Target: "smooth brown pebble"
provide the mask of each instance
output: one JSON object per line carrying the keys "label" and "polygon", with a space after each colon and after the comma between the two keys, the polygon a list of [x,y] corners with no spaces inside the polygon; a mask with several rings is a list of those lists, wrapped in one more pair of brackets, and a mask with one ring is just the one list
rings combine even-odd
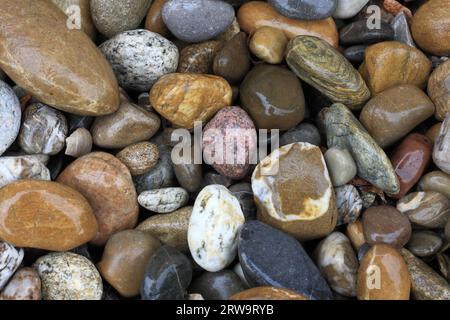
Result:
{"label": "smooth brown pebble", "polygon": [[165,24],[162,17],[162,9],[167,0],[154,0],[151,5],[148,11],[146,18],[145,25],[145,29],[155,32],[167,38],[170,34],[169,30]]}
{"label": "smooth brown pebble", "polygon": [[433,191],[441,193],[450,199],[450,175],[445,173],[441,171],[432,171],[423,176],[419,182],[418,187],[419,191]]}
{"label": "smooth brown pebble", "polygon": [[422,231],[417,231],[413,232],[411,237],[406,247],[408,250],[416,256],[422,258],[432,256],[436,254],[442,246],[443,242],[440,236],[434,232],[426,230]]}
{"label": "smooth brown pebble", "polygon": [[124,149],[115,156],[126,165],[130,171],[131,175],[136,176],[147,172],[154,168],[158,161],[159,157],[159,151],[158,146],[154,144],[149,142],[141,142],[129,146]]}
{"label": "smooth brown pebble", "polygon": [[266,26],[268,27],[262,27],[256,30],[251,39],[249,45],[250,51],[257,57],[263,61],[272,64],[278,64],[282,62],[284,58],[284,54],[288,41],[287,37],[285,35],[281,30]]}
{"label": "smooth brown pebble", "polygon": [[445,118],[446,114],[450,113],[450,60],[447,60],[434,70],[431,75],[428,82],[428,94],[435,104],[436,108],[436,112],[435,115],[437,119],[442,121]]}
{"label": "smooth brown pebble", "polygon": [[352,244],[353,248],[357,251],[363,246],[365,242],[365,238],[363,228],[363,224],[361,219],[359,219],[352,223],[347,225],[346,230],[346,236],[348,237]]}

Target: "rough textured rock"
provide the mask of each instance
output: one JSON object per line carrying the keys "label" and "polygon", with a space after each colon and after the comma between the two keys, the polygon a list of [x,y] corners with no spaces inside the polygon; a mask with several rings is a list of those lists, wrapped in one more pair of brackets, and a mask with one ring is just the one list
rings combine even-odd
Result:
{"label": "rough textured rock", "polygon": [[12,144],[15,140],[19,132],[21,124],[21,109],[19,101],[13,90],[4,82],[0,80],[0,155],[2,155]]}
{"label": "rough textured rock", "polygon": [[180,208],[188,203],[189,195],[185,189],[176,187],[171,188],[167,188],[145,191],[139,195],[138,200],[139,204],[144,207],[148,210],[159,213],[169,213],[174,211]]}
{"label": "rough textured rock", "polygon": [[159,151],[157,145],[149,142],[142,142],[130,145],[125,148],[115,156],[126,165],[130,171],[130,173],[134,176],[146,173],[155,167],[158,161],[159,157]]}
{"label": "rough textured rock", "polygon": [[34,157],[20,156],[7,156],[3,157],[0,157],[0,188],[5,186],[8,184],[18,180],[24,179],[47,180],[47,181],[51,180],[50,176],[50,172],[48,168],[38,159]]}

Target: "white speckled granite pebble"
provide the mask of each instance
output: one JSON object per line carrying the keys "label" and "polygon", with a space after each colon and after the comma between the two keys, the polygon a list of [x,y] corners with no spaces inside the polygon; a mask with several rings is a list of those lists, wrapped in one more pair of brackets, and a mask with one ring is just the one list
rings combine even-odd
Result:
{"label": "white speckled granite pebble", "polygon": [[23,259],[24,253],[22,249],[17,249],[11,245],[5,242],[0,241],[0,291],[6,285],[8,281],[13,275],[20,265]]}
{"label": "white speckled granite pebble", "polygon": [[179,54],[177,47],[170,41],[158,34],[147,30],[140,29],[123,32],[100,45],[100,49],[109,61],[120,84],[124,89],[137,91],[141,92],[148,91],[155,82],[162,76],[166,74],[175,72],[178,66]]}
{"label": "white speckled granite pebble", "polygon": [[225,268],[233,261],[236,256],[238,235],[245,221],[245,219],[238,200],[228,189],[220,185],[209,185],[200,192],[195,201],[188,229],[188,242],[190,251],[195,261],[204,269],[211,272],[216,272]]}
{"label": "white speckled granite pebble", "polygon": [[189,195],[185,189],[176,187],[170,188],[165,188],[153,190],[145,191],[140,194],[138,198],[139,204],[145,208],[151,211],[159,213],[169,213],[174,211],[178,209],[187,204],[189,199]]}
{"label": "white speckled granite pebble", "polygon": [[51,178],[49,170],[37,157],[16,156],[14,157],[0,157],[0,188],[12,182],[22,179],[28,179],[45,180],[49,181]]}
{"label": "white speckled granite pebble", "polygon": [[4,82],[0,80],[0,156],[9,148],[16,138],[19,132],[20,127],[21,115],[21,110],[19,101],[13,90]]}
{"label": "white speckled granite pebble", "polygon": [[42,298],[45,300],[99,300],[102,298],[103,290],[102,280],[99,273],[90,260],[80,255],[69,252],[59,252],[57,253],[51,253],[41,257],[35,262],[33,266],[38,272],[42,282]]}

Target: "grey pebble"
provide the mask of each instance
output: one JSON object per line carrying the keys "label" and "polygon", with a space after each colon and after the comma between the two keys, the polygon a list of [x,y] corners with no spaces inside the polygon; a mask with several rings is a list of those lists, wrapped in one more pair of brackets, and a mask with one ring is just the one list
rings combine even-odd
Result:
{"label": "grey pebble", "polygon": [[18,134],[19,134],[21,118],[21,110],[20,103],[17,97],[11,87],[4,82],[0,80],[0,155],[2,155],[11,145],[15,140]]}

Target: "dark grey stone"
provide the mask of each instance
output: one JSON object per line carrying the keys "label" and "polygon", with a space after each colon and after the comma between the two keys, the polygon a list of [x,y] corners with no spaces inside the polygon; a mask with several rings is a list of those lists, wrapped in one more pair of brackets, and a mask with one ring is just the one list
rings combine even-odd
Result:
{"label": "dark grey stone", "polygon": [[223,270],[218,272],[205,272],[192,282],[192,284],[188,291],[191,293],[198,293],[202,295],[205,300],[227,300],[233,295],[240,292],[244,291],[245,287],[240,279],[233,271],[229,270]]}
{"label": "dark grey stone", "polygon": [[394,37],[394,31],[388,23],[381,21],[380,28],[369,29],[368,25],[366,20],[360,20],[349,24],[343,28],[339,32],[340,44],[345,46],[349,46],[359,44],[370,44],[379,42],[384,41],[392,40]]}
{"label": "dark grey stone", "polygon": [[332,299],[332,293],[327,283],[316,266],[298,241],[292,237],[259,221],[250,221],[245,224],[239,236],[239,242],[238,246],[239,258],[245,277],[251,286],[269,286],[280,287],[290,289],[300,293],[312,299],[318,300]]}
{"label": "dark grey stone", "polygon": [[146,268],[143,281],[141,287],[141,298],[144,300],[182,300],[186,298],[187,293],[187,289],[191,282],[192,278],[192,267],[191,263],[187,257],[176,249],[165,245],[158,249],[151,258]]}
{"label": "dark grey stone", "polygon": [[221,1],[211,0],[168,0],[162,10],[162,14],[163,20],[168,28],[174,36],[181,40],[191,43],[205,41],[214,38],[226,30],[231,24],[235,16],[233,7],[229,4]]}
{"label": "dark grey stone", "polygon": [[359,63],[363,62],[366,48],[369,46],[367,45],[357,45],[346,48],[344,52],[344,56],[351,62],[355,63]]}
{"label": "dark grey stone", "polygon": [[399,13],[395,16],[395,17],[391,23],[391,26],[394,31],[394,40],[405,43],[406,44],[413,47],[417,47],[416,46],[411,33],[407,18],[404,12],[403,11]]}
{"label": "dark grey stone", "polygon": [[286,145],[297,142],[307,142],[314,145],[319,146],[321,145],[321,137],[319,132],[317,128],[312,124],[306,123],[302,123],[289,130],[281,136],[280,141],[280,147]]}
{"label": "dark grey stone", "polygon": [[246,220],[247,221],[256,219],[256,206],[254,200],[253,192],[250,183],[239,183],[231,186],[229,189],[238,200],[240,204]]}
{"label": "dark grey stone", "polygon": [[291,18],[295,19],[310,20],[317,20],[324,19],[331,16],[334,12],[336,8],[337,4],[337,0],[269,0],[268,2],[280,13],[285,16]]}

